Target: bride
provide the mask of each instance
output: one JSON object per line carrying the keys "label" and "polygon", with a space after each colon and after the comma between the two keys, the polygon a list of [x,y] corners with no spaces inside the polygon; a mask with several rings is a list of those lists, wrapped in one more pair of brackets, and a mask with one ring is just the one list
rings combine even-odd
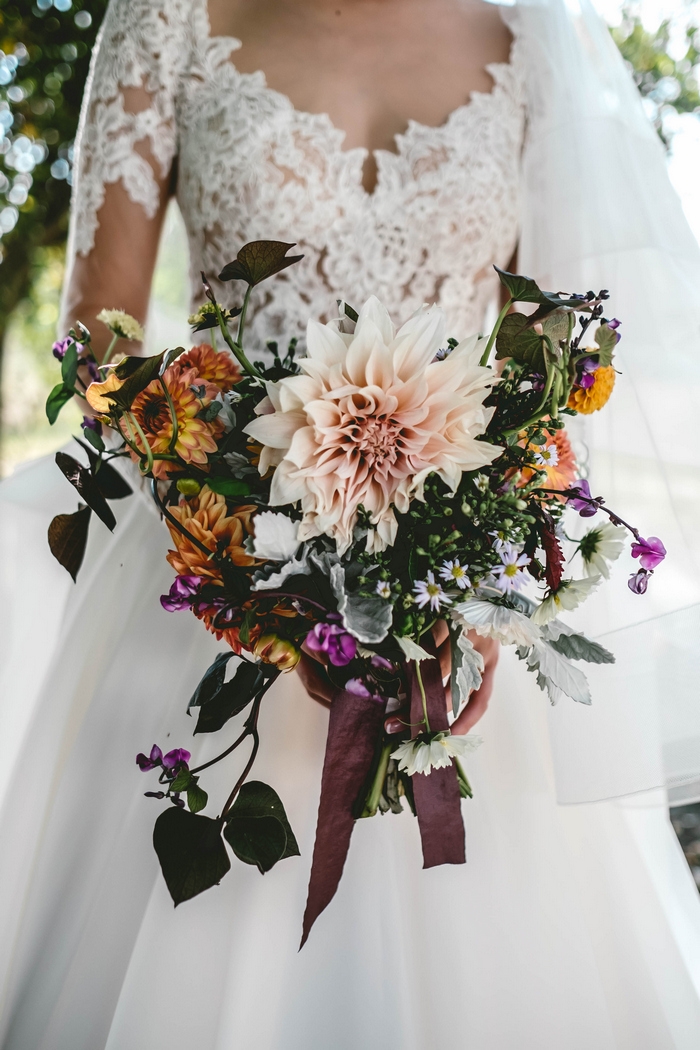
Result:
{"label": "bride", "polygon": [[[461,730],[478,721],[484,743],[469,765],[476,797],[464,803],[468,864],[422,871],[417,823],[407,814],[358,821],[339,892],[298,954],[328,715],[294,676],[282,676],[267,705],[256,773],[282,795],[302,852],[266,875],[236,863],[222,885],[174,910],[149,843],[156,805],[145,798],[134,756],[155,744],[189,748],[204,762],[219,746],[195,737],[183,707],[218,646],[190,616],[167,616],[157,599],[169,586],[166,531],[141,493],[123,503],[113,536],[95,528],[76,587],[44,551],[46,523],[66,502],[66,491],[51,461],[39,461],[3,485],[3,585],[14,604],[3,642],[0,965],[3,1050],[164,1050],[175,1045],[207,1050],[445,1050],[696,1050],[700,1045],[700,903],[668,820],[654,722],[640,732],[650,682],[638,683],[631,713],[620,694],[597,692],[593,712],[548,715],[544,698],[508,654],[486,653],[496,684],[483,687],[461,715]],[[634,353],[623,369],[635,391],[620,398],[621,430],[644,429],[633,408],[650,395],[651,354],[697,343],[699,257],[666,179],[661,154],[613,47],[588,7],[571,14],[559,0],[531,0],[506,11],[472,0],[111,0],[95,55],[79,133],[64,322],[84,321],[100,340],[99,310],[117,305],[143,321],[167,201],[175,193],[188,232],[195,301],[201,301],[200,270],[213,278],[247,240],[297,241],[305,261],[285,271],[253,303],[252,337],[260,355],[268,338],[302,335],[308,317],[329,317],[339,296],[357,305],[375,293],[399,321],[427,301],[441,304],[457,337],[480,329],[497,293],[491,264],[507,265],[517,247],[520,267],[553,288],[611,287]],[[584,434],[592,459],[615,478],[620,431]],[[650,613],[667,614],[698,596],[660,591]],[[599,609],[598,629],[633,622],[618,586],[614,618]],[[231,771],[216,765],[208,785],[212,800],[226,798]],[[306,666],[308,692],[327,700],[323,677]],[[671,387],[652,383],[656,409]],[[650,513],[663,514],[667,501],[649,499]],[[649,321],[661,296],[664,324]]]}

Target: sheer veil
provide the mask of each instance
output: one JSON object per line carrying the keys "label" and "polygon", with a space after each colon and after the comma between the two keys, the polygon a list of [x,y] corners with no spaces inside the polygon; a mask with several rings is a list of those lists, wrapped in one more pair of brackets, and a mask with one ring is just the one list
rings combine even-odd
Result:
{"label": "sheer veil", "polygon": [[593,706],[559,705],[550,711],[550,734],[560,802],[584,802],[641,791],[667,783],[672,803],[700,798],[700,694],[695,667],[700,647],[700,475],[696,424],[700,402],[700,252],[667,174],[663,149],[644,112],[638,94],[606,27],[586,0],[519,0],[501,12],[514,33],[527,40],[529,127],[523,162],[523,192],[519,268],[552,290],[611,290],[611,312],[622,320],[615,395],[599,419],[591,416],[573,435],[596,494],[604,493],[609,505],[646,535],[661,535],[670,554],[642,597],[631,594],[624,582],[636,563],[623,557],[612,580],[574,621],[601,639],[618,657],[615,667],[591,668]]}

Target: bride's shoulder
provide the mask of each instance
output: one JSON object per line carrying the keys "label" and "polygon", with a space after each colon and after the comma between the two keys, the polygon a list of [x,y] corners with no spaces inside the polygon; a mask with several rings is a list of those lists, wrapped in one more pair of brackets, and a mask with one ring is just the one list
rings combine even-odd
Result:
{"label": "bride's shoulder", "polygon": [[95,64],[95,76],[114,80],[121,86],[141,87],[146,79],[161,82],[177,70],[187,49],[187,41],[193,35],[196,9],[200,6],[192,0],[110,0],[103,23],[97,50],[101,59]]}

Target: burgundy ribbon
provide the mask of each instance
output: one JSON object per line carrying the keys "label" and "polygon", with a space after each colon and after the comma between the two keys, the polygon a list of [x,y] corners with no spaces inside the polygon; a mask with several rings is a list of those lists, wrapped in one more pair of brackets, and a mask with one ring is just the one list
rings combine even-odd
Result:
{"label": "burgundy ribbon", "polygon": [[[424,868],[445,864],[462,864],[466,862],[464,827],[461,812],[461,799],[455,766],[434,769],[427,775],[417,773],[412,778],[414,800],[421,837],[424,862]],[[420,662],[420,673],[426,696],[426,705],[431,732],[449,729],[445,693],[437,653],[432,641],[421,640],[421,644],[434,658]],[[413,738],[425,730],[422,698],[415,663],[408,664],[411,701],[410,717]]]}
{"label": "burgundy ribbon", "polygon": [[330,709],[329,728],[322,776],[321,793],[311,873],[300,948],[304,945],[315,921],[334,896],[341,878],[355,820],[353,810],[359,794],[369,774],[385,716],[385,704],[371,699],[359,697],[346,691],[340,691],[334,697]]}

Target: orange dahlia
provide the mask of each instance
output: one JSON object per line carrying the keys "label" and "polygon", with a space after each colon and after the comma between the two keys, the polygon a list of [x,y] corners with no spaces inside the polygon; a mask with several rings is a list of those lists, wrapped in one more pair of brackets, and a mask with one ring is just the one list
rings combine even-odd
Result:
{"label": "orange dahlia", "polygon": [[[205,485],[196,498],[186,501],[171,509],[171,513],[189,533],[209,550],[229,558],[235,565],[247,566],[256,564],[256,559],[247,553],[244,547],[245,538],[253,534],[252,516],[257,509],[255,505],[244,505],[235,508],[232,513],[228,512],[225,497],[215,493]],[[221,578],[221,574],[213,559],[208,558],[191,540],[172,524],[167,524],[176,549],[168,552],[167,560],[179,575],[196,575],[217,583]]]}
{"label": "orange dahlia", "polygon": [[183,371],[194,367],[202,380],[214,384],[223,392],[227,392],[241,380],[241,373],[237,362],[229,350],[217,351],[209,344],[200,344],[181,355],[171,367],[178,370]]}
{"label": "orange dahlia", "polygon": [[[203,379],[194,367],[182,371],[175,365],[167,369],[162,378],[174,406],[178,427],[178,434],[174,452],[186,462],[205,468],[208,455],[216,451],[217,446],[214,436],[218,429],[198,417],[198,413],[215,399],[219,392],[217,387]],[[160,380],[154,380],[134,400],[131,410],[141,428],[152,451],[158,454],[169,453],[173,431],[170,407]],[[156,460],[153,469],[154,476],[164,478],[172,466],[168,461]],[[142,441],[137,437],[134,443],[142,450]]]}
{"label": "orange dahlia", "polygon": [[548,487],[559,489],[567,489],[575,479],[577,474],[577,464],[568,435],[564,429],[552,432],[547,432],[547,443],[543,446],[531,444],[529,448],[541,462],[537,463],[537,468],[524,467],[517,487],[525,486],[532,478],[536,470],[545,471],[546,477],[544,484]]}
{"label": "orange dahlia", "polygon": [[568,407],[584,414],[590,414],[602,408],[610,398],[615,382],[615,370],[613,365],[599,367],[595,372],[591,373],[594,377],[594,383],[588,388],[578,387],[572,390],[567,403]]}

